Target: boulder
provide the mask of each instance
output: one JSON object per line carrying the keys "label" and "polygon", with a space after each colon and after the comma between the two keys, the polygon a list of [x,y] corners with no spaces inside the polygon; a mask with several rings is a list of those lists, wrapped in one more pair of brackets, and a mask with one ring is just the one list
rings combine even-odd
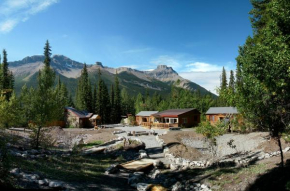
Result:
{"label": "boulder", "polygon": [[153,163],[153,166],[156,168],[160,169],[164,167],[164,166],[163,162],[159,160],[155,160]]}
{"label": "boulder", "polygon": [[180,182],[176,182],[172,187],[172,191],[182,191],[183,187],[182,183]]}
{"label": "boulder", "polygon": [[10,170],[10,173],[13,175],[18,176],[20,173],[20,169],[18,168],[12,168],[14,169]]}
{"label": "boulder", "polygon": [[114,164],[112,165],[106,169],[105,173],[106,175],[111,174],[113,174],[119,172],[119,170],[117,166],[117,165]]}
{"label": "boulder", "polygon": [[180,167],[181,166],[173,163],[170,164],[170,169],[173,170],[178,170]]}
{"label": "boulder", "polygon": [[137,190],[140,191],[146,191],[150,190],[150,189],[152,185],[151,184],[143,183],[137,183]]}
{"label": "boulder", "polygon": [[139,157],[140,159],[149,158],[147,154],[148,153],[140,153]]}
{"label": "boulder", "polygon": [[63,186],[63,182],[59,181],[56,181],[54,180],[49,182],[49,187],[54,188],[62,188]]}

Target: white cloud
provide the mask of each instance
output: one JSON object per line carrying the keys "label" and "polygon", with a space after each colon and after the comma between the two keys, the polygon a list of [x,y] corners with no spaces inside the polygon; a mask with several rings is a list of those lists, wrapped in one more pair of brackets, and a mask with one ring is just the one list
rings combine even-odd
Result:
{"label": "white cloud", "polygon": [[25,22],[32,16],[40,12],[45,10],[52,5],[58,2],[60,0],[4,0],[0,5],[0,33],[7,33],[14,29],[20,22]]}
{"label": "white cloud", "polygon": [[9,19],[1,23],[0,24],[0,31],[4,33],[8,33],[9,32],[17,25],[18,21],[14,19]]}
{"label": "white cloud", "polygon": [[[216,92],[216,88],[220,86],[220,78],[222,71],[209,71],[207,72],[185,72],[179,73],[180,76],[191,81],[196,83],[213,93],[217,94]],[[227,71],[227,77],[228,79],[230,75],[230,71]]]}
{"label": "white cloud", "polygon": [[177,58],[166,55],[161,55],[163,56],[160,56],[156,58],[151,60],[150,63],[157,65],[166,65],[172,67],[174,69],[178,69],[182,67],[182,64]]}
{"label": "white cloud", "polygon": [[222,71],[222,66],[211,64],[200,62],[194,62],[196,63],[191,63],[186,65],[186,71],[195,72],[201,72],[218,71]]}

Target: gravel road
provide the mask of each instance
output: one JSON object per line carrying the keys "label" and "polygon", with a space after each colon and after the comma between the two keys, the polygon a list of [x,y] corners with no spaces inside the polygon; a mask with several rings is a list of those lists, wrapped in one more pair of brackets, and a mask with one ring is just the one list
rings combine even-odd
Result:
{"label": "gravel road", "polygon": [[[158,143],[155,136],[153,135],[143,135],[141,136],[135,137],[141,140],[141,141],[145,143],[146,147],[145,148],[150,158],[161,160],[164,163],[170,163],[164,157],[162,146]],[[121,130],[126,131],[125,133],[117,134],[117,136],[121,137],[132,138],[132,136],[127,136],[127,132],[134,131],[149,131],[147,132],[151,131],[140,126],[126,127],[128,126],[123,127],[119,126],[114,128]],[[154,131],[160,135],[167,131],[168,130],[162,129],[154,129]]]}

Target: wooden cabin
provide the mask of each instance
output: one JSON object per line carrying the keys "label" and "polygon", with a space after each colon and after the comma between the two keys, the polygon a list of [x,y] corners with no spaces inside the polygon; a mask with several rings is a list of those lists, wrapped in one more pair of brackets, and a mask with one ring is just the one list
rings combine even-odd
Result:
{"label": "wooden cabin", "polygon": [[188,108],[190,109],[172,109],[163,111],[152,115],[154,117],[154,121],[153,126],[156,127],[160,128],[179,127],[190,127],[197,126],[200,122],[200,114],[201,114],[198,110],[193,108]]}
{"label": "wooden cabin", "polygon": [[158,111],[142,111],[137,114],[136,115],[136,121],[137,125],[147,126],[151,126],[149,125],[152,124],[154,120],[154,117],[151,115],[158,113]]}
{"label": "wooden cabin", "polygon": [[210,121],[211,124],[214,124],[218,122],[219,121],[223,121],[228,122],[233,119],[233,118],[239,114],[239,113],[236,107],[210,107],[208,111],[205,113],[206,117],[207,120]]}
{"label": "wooden cabin", "polygon": [[66,126],[69,127],[81,128],[92,127],[94,126],[90,120],[90,119],[93,115],[93,113],[89,113],[86,111],[80,111],[74,108],[70,107],[66,107],[65,110],[65,118]]}

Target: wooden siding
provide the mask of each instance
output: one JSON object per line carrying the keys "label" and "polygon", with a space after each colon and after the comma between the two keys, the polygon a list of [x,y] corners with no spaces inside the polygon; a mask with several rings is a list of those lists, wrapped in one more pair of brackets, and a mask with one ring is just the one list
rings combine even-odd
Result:
{"label": "wooden siding", "polygon": [[[200,122],[200,112],[196,110],[192,110],[192,111],[187,112],[178,116],[178,126],[181,127],[192,127],[197,126]],[[184,119],[188,120],[187,121],[187,123],[184,123]]]}

